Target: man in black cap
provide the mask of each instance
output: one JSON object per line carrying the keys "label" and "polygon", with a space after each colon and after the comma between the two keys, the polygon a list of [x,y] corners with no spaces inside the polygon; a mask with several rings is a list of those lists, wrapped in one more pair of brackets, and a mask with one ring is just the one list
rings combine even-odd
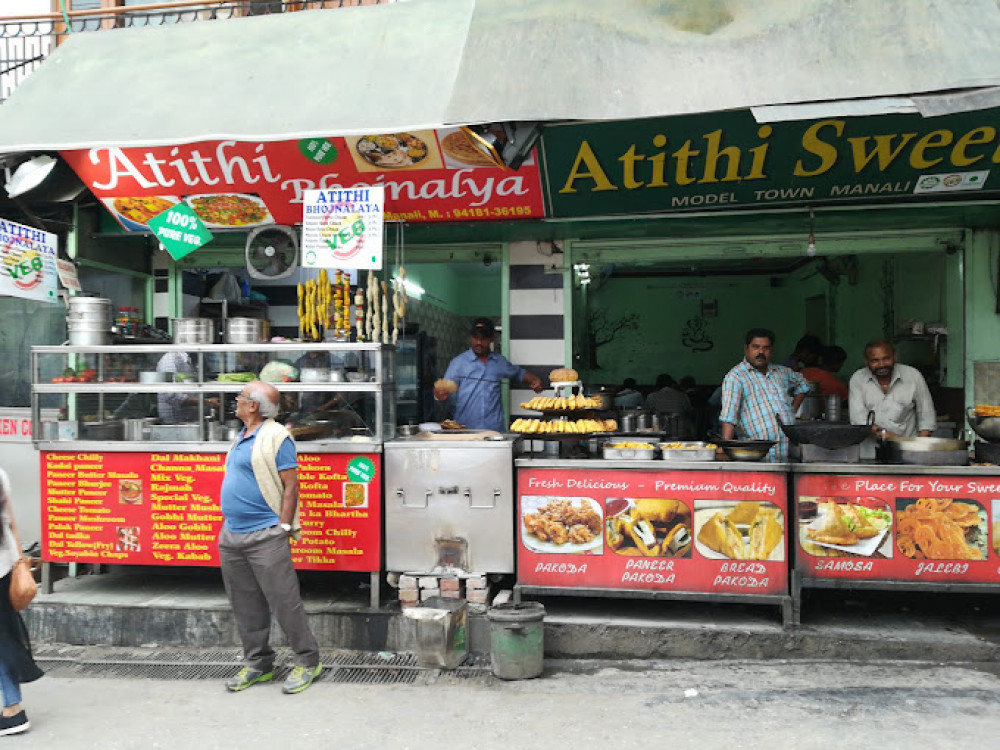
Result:
{"label": "man in black cap", "polygon": [[505,432],[504,416],[501,400],[501,384],[504,379],[511,379],[522,383],[538,394],[544,387],[539,377],[510,362],[504,356],[491,351],[496,329],[488,318],[478,318],[473,322],[470,332],[470,349],[455,357],[450,363],[443,379],[457,384],[457,390],[454,394],[446,388],[434,387],[434,396],[439,402],[453,397],[454,420],[471,429],[483,429]]}

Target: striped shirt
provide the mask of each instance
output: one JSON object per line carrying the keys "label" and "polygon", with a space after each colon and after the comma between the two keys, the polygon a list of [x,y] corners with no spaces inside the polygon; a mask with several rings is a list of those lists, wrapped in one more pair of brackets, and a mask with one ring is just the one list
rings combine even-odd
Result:
{"label": "striped shirt", "polygon": [[763,460],[771,462],[785,461],[788,457],[789,442],[778,422],[794,423],[794,412],[792,408],[792,397],[809,392],[809,384],[800,374],[784,366],[771,364],[764,373],[757,370],[744,359],[729,371],[722,384],[722,404],[720,421],[735,425],[737,438],[775,440],[776,444]]}

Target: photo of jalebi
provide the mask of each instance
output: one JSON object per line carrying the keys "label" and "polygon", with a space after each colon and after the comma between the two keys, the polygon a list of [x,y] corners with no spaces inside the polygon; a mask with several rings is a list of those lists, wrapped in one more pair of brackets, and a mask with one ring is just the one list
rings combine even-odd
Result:
{"label": "photo of jalebi", "polygon": [[978,504],[954,501],[953,499],[919,498],[913,503],[897,511],[896,546],[903,555],[916,559],[947,560],[980,560],[985,558],[984,551],[972,543],[984,539],[983,519]]}

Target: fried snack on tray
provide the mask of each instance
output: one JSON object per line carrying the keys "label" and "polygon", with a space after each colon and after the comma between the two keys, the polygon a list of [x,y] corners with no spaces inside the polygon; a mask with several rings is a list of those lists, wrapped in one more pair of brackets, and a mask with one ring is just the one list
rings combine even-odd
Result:
{"label": "fried snack on tray", "polygon": [[977,417],[1000,417],[1000,406],[994,405],[976,404],[974,410]]}
{"label": "fried snack on tray", "polygon": [[445,420],[440,423],[441,427],[445,430],[460,430],[465,429],[465,425],[463,425],[453,420]]}
{"label": "fried snack on tray", "polygon": [[433,387],[435,389],[440,389],[450,393],[455,393],[458,389],[458,385],[454,381],[445,379],[439,379],[434,382]]}
{"label": "fried snack on tray", "polygon": [[558,545],[565,544],[584,544],[593,540],[601,532],[601,516],[585,501],[580,501],[579,505],[569,499],[553,499],[533,513],[525,514],[523,520],[526,531],[543,542],[551,542]]}
{"label": "fried snack on tray", "polygon": [[940,560],[956,559],[981,560],[985,556],[978,548],[968,543],[966,535],[981,524],[981,519],[978,506],[943,498],[921,498],[897,514],[897,534],[896,545],[901,553],[909,558]]}
{"label": "fried snack on tray", "polygon": [[597,397],[589,397],[581,395],[571,395],[567,397],[555,397],[535,396],[527,402],[520,403],[522,408],[534,411],[544,411],[555,410],[566,411],[599,409],[602,401]]}
{"label": "fried snack on tray", "polygon": [[586,434],[596,432],[612,432],[618,428],[615,420],[600,420],[590,419],[545,421],[537,419],[518,418],[513,421],[510,427],[510,431],[525,434]]}

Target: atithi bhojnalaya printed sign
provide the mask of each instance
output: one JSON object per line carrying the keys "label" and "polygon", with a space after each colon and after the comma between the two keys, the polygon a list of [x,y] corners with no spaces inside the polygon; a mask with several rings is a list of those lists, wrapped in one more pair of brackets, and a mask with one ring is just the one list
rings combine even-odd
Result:
{"label": "atithi bhojnalaya printed sign", "polygon": [[58,302],[57,289],[58,274],[56,265],[57,253],[57,239],[55,234],[0,218],[0,252],[3,258],[3,271],[0,275],[0,295],[24,298],[53,303]]}
{"label": "atithi bhojnalaya printed sign", "polygon": [[378,269],[382,268],[382,248],[385,190],[382,185],[322,190],[308,190],[303,192],[303,201],[301,265],[307,268]]}

